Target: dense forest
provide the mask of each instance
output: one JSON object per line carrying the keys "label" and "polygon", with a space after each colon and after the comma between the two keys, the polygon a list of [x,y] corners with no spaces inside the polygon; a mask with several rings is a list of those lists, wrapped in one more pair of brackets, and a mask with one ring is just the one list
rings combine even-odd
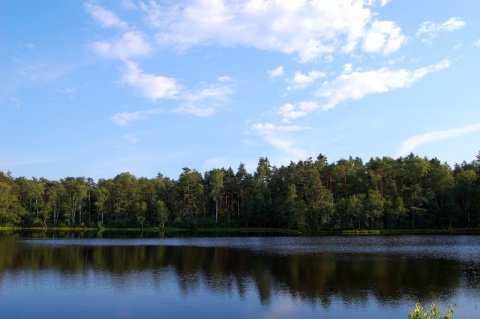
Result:
{"label": "dense forest", "polygon": [[341,159],[336,162],[329,163],[324,155],[279,167],[271,166],[267,158],[260,158],[256,170],[252,173],[247,172],[244,164],[240,164],[236,172],[231,168],[213,169],[202,174],[194,169],[184,168],[177,181],[159,174],[154,178],[136,177],[128,172],[122,173],[111,179],[99,179],[97,183],[92,178],[78,177],[67,177],[58,181],[39,178],[12,177],[11,173],[0,172],[0,226],[43,227],[162,227],[166,226],[187,227],[243,227],[282,228],[306,231],[363,229],[480,228],[480,151],[475,161],[456,164],[453,168],[435,158],[429,159],[412,155],[395,159],[389,157],[372,158],[365,164],[360,157]]}

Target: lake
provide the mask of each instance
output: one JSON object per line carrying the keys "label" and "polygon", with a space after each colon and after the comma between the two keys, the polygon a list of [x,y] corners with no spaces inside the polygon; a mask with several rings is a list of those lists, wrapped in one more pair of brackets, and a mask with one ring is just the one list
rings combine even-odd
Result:
{"label": "lake", "polygon": [[284,318],[406,318],[417,301],[427,305],[435,301],[443,311],[452,303],[457,303],[453,317],[459,319],[480,318],[480,236],[336,236],[314,237],[264,236],[250,237],[160,237],[168,234],[154,234],[154,238],[136,237],[129,233],[106,234],[48,233],[0,233],[0,318]]}

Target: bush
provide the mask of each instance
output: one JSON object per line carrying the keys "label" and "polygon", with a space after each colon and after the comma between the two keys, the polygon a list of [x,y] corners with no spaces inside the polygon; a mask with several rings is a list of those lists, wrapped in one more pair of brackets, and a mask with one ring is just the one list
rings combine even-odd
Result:
{"label": "bush", "polygon": [[442,316],[441,312],[436,306],[434,302],[430,306],[430,311],[424,310],[422,306],[418,303],[417,303],[414,309],[409,313],[408,318],[409,319],[451,319],[453,314],[453,309],[451,309],[457,306],[454,304],[446,310],[445,316]]}

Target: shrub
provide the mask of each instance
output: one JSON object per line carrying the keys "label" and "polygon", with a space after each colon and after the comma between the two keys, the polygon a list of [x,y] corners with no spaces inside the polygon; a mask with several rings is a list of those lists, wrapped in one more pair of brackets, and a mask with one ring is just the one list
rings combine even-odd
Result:
{"label": "shrub", "polygon": [[437,308],[435,303],[430,304],[430,311],[424,310],[422,306],[418,303],[417,303],[414,309],[409,313],[408,318],[409,319],[451,319],[453,314],[453,309],[451,309],[457,306],[454,304],[446,310],[445,316],[442,315],[441,311]]}

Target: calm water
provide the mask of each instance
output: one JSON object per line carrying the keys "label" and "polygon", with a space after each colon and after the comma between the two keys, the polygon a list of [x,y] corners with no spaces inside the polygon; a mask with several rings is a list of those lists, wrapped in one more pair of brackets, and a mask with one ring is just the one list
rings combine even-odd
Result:
{"label": "calm water", "polygon": [[443,309],[454,301],[458,305],[453,318],[480,318],[480,236],[385,236],[331,237],[237,237],[209,238],[205,237],[175,238],[79,238],[75,233],[60,239],[57,234],[0,234],[0,318],[262,318],[406,318],[410,309],[418,302],[426,303],[435,302]]}

